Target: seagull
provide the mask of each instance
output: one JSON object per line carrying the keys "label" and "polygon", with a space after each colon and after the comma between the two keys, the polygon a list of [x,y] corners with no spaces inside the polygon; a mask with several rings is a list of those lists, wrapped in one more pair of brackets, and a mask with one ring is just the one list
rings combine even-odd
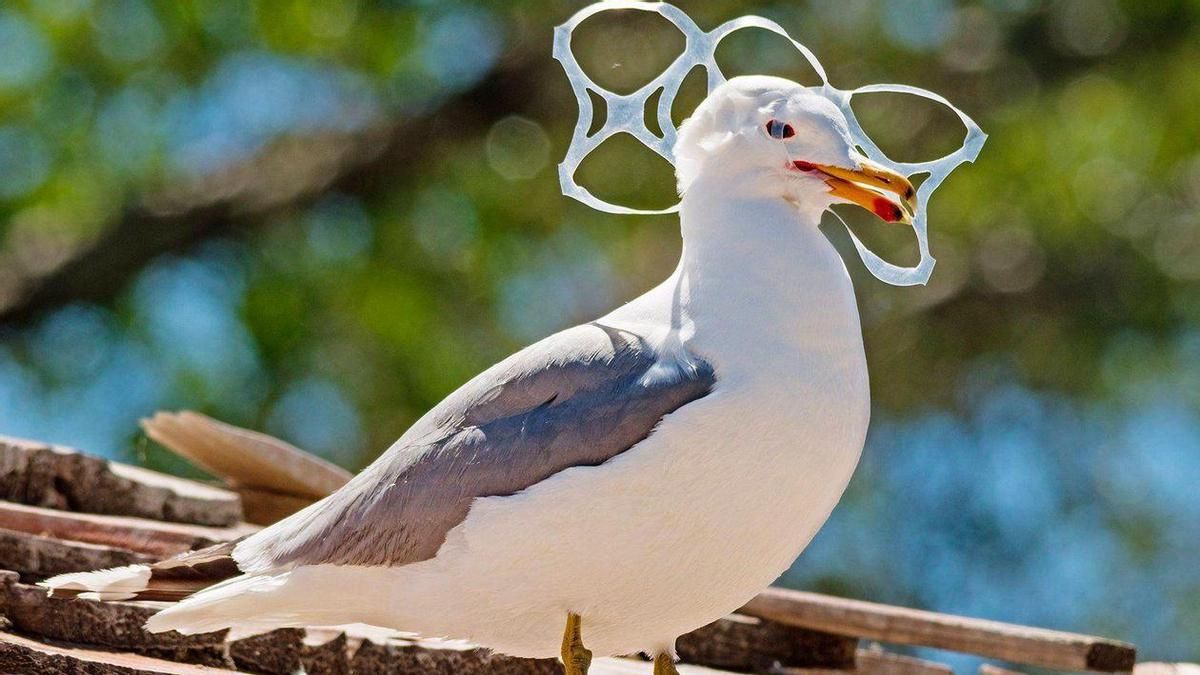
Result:
{"label": "seagull", "polygon": [[251,633],[281,627],[363,624],[436,637],[463,639],[507,655],[536,658],[561,657],[568,675],[585,675],[593,655],[648,654],[658,675],[675,674],[675,638],[738,609],[788,568],[831,514],[858,463],[869,421],[868,375],[854,290],[843,260],[818,227],[823,213],[836,203],[856,204],[890,222],[909,222],[917,203],[909,180],[865,158],[855,147],[842,111],[816,91],[781,77],[733,77],[714,90],[682,125],[675,145],[683,250],[675,271],[658,286],[600,318],[553,334],[483,371],[423,416],[381,457],[332,495],[246,538],[158,563],[55,577],[44,583],[54,592],[95,597],[181,600],[148,619],[147,630],[191,634],[228,628]]}

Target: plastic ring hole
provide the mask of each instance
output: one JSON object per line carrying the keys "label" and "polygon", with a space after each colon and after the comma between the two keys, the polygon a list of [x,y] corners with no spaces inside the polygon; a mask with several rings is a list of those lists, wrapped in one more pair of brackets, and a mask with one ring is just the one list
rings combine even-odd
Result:
{"label": "plastic ring hole", "polygon": [[587,18],[576,27],[571,36],[571,50],[581,69],[596,84],[616,94],[631,94],[658,77],[683,53],[686,45],[685,35],[671,21],[653,11],[623,9],[603,12]]}

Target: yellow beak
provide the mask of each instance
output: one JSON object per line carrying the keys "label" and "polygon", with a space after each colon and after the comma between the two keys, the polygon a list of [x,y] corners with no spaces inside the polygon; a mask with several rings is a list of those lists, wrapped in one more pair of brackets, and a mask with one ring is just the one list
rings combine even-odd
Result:
{"label": "yellow beak", "polygon": [[[911,223],[912,214],[917,207],[917,199],[914,187],[906,177],[864,159],[857,170],[800,161],[794,162],[795,168],[804,171],[816,171],[825,175],[825,182],[830,188],[831,194],[870,211],[887,222]],[[884,194],[888,192],[899,197],[906,210]]]}

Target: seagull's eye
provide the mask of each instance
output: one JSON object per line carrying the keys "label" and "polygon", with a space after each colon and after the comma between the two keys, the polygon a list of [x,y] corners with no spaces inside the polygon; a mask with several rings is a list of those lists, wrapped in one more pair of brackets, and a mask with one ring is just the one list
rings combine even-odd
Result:
{"label": "seagull's eye", "polygon": [[772,119],[767,122],[766,126],[766,130],[769,136],[776,139],[787,139],[793,137],[795,134],[793,127],[791,125]]}

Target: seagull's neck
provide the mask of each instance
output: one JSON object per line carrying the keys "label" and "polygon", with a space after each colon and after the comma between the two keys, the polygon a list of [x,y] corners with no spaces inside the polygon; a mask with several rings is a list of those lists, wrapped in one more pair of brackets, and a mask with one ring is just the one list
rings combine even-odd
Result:
{"label": "seagull's neck", "polygon": [[862,357],[861,330],[853,288],[841,257],[817,227],[825,204],[798,207],[775,196],[751,194],[720,182],[693,185],[684,198],[680,214],[684,245],[679,268],[666,285],[673,286],[673,324],[692,328],[684,340],[726,362],[769,363],[780,357],[792,363],[813,361],[812,366],[837,365],[845,360],[858,362]]}

